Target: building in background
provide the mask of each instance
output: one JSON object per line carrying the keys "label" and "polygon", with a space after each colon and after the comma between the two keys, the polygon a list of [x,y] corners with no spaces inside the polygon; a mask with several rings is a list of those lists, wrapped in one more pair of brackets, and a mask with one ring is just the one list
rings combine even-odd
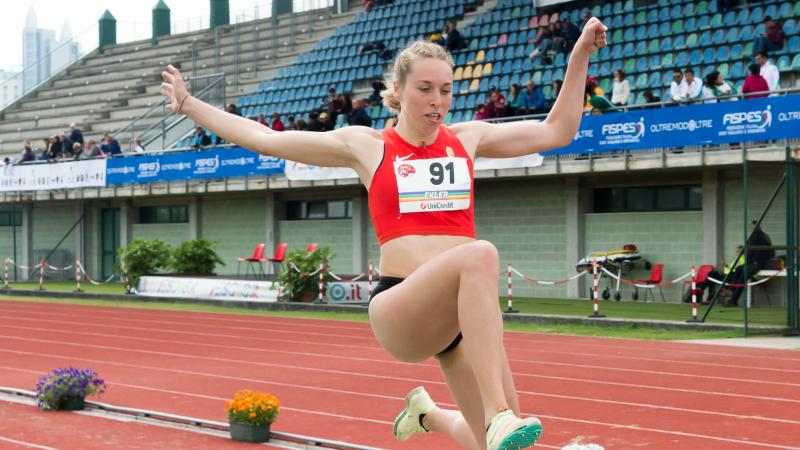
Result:
{"label": "building in background", "polygon": [[20,72],[0,70],[0,109],[5,107],[22,94],[22,82]]}
{"label": "building in background", "polygon": [[23,71],[22,82],[23,94],[28,92],[34,87],[73,62],[78,59],[80,51],[78,43],[73,40],[71,27],[66,21],[62,28],[60,39],[56,40],[56,31],[38,28],[35,11],[32,6],[27,13],[25,28],[23,30]]}

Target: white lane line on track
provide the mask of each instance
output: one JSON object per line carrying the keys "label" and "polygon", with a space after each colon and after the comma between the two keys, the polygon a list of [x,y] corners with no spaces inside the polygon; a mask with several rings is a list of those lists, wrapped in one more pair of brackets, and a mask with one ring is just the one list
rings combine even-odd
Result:
{"label": "white lane line on track", "polygon": [[[517,394],[524,395],[589,402],[622,406],[631,406],[650,409],[726,417],[741,420],[772,422],[785,424],[800,425],[800,421],[759,416],[744,415],[705,410],[690,409],[643,403],[626,402],[611,400],[603,400],[591,398],[534,392],[518,389]],[[356,372],[308,368],[290,365],[263,363],[250,363],[256,365],[295,370],[304,370],[352,377],[357,376],[375,378],[386,380],[445,385],[445,383],[440,381],[414,378],[405,378],[388,376],[366,375]],[[241,381],[256,382],[265,382],[262,380],[244,377],[237,377],[205,372],[175,369],[158,368],[151,366],[121,363],[105,360],[85,359],[89,361],[104,364],[110,364],[147,370],[158,370],[212,378],[232,379]],[[96,348],[117,351],[130,351],[134,353],[152,354],[190,359],[208,359],[239,364],[245,363],[239,360],[224,358],[214,358],[200,357],[174,353],[138,350],[132,351],[121,347],[103,346],[79,343],[68,343],[61,341],[52,341],[33,339],[38,342]],[[279,385],[292,388],[367,396],[373,398],[392,399],[395,397],[375,394],[370,394],[331,388],[285,383],[269,382],[273,385]],[[18,351],[0,348],[0,352],[37,356],[56,357],[56,355],[33,352]]]}
{"label": "white lane line on track", "polygon": [[[294,323],[290,325],[294,330],[277,330],[286,333],[298,333],[308,335],[317,335],[361,339],[374,340],[368,326],[355,327]],[[699,362],[695,361],[667,360],[641,357],[645,360],[707,366],[727,368],[744,368],[752,370],[761,370],[791,373],[796,373],[797,369],[780,369],[749,365],[745,366],[725,364]],[[295,330],[304,327],[338,330],[345,329],[367,332],[368,336],[338,335],[332,335],[328,333],[304,333]],[[173,318],[177,321],[153,320],[149,317],[141,319],[132,319],[116,317],[106,317],[107,320],[150,322],[177,325],[186,325],[186,321],[178,315],[159,314],[158,317]],[[239,323],[252,323],[256,325],[288,325],[280,317],[275,319],[261,321],[238,319],[230,320]],[[599,355],[593,352],[587,353],[573,352],[568,354],[583,356],[605,357],[632,360],[637,360],[642,358],[610,355]],[[38,313],[50,316],[55,315],[63,317],[73,317],[82,318],[86,315],[36,310]],[[508,336],[507,341],[529,344],[532,339],[524,339]],[[730,356],[745,357],[762,360],[769,357],[760,357],[753,355],[743,355],[733,352],[729,352]],[[515,347],[508,347],[509,349],[523,351],[542,353],[553,353],[546,351]],[[698,352],[694,353],[719,357],[721,352]],[[590,343],[569,343],[573,345],[595,347],[597,346]],[[212,325],[222,328],[238,330],[243,327],[231,327],[223,325]],[[779,359],[800,363],[800,358],[781,358]],[[632,346],[631,348],[650,352],[654,349]],[[581,336],[570,336],[566,338],[577,339]],[[539,334],[534,336],[545,336],[550,337],[550,335]],[[655,349],[659,351],[671,351],[667,349]],[[146,312],[136,314],[146,316]],[[603,339],[620,339],[605,337]],[[685,354],[690,352],[682,350]]]}
{"label": "white lane line on track", "polygon": [[[782,373],[796,374],[798,369],[786,369],[764,368],[751,365],[747,366],[723,364],[694,362],[688,362],[677,360],[631,357],[611,355],[600,355],[593,353],[560,352],[530,349],[511,348],[506,349],[521,352],[551,354],[559,356],[565,354],[582,357],[618,359],[637,362],[644,360],[663,363],[685,364],[703,367],[716,367],[728,369],[759,370]],[[83,322],[72,320],[70,324],[77,325],[113,328],[116,329],[120,328],[136,330],[208,336],[217,336],[241,339],[243,337],[250,339],[260,339],[249,336],[235,335],[223,335],[211,333],[202,333],[179,330],[168,330],[134,326],[98,324],[90,322]],[[336,344],[313,341],[317,345],[331,345],[341,347],[376,350],[383,351],[377,346],[371,346]],[[28,320],[37,323],[47,322],[48,323],[63,324],[62,320],[38,319],[29,319],[0,315],[0,319]],[[314,333],[310,335],[323,337],[327,339],[338,338],[345,340],[353,339],[353,336],[345,335],[332,335],[320,333]],[[305,336],[310,334],[297,331],[289,331],[270,329],[271,333],[299,334]],[[510,358],[509,361],[531,362],[532,361],[516,358]],[[368,339],[372,344],[376,342],[374,337],[356,339]],[[698,375],[681,373],[680,376],[690,376],[694,377]],[[309,341],[290,341],[285,342],[296,342],[313,343]],[[540,364],[547,362],[535,361]],[[715,377],[719,379],[726,379],[723,377]],[[185,322],[181,325],[187,326]],[[74,317],[84,317],[76,315]]]}
{"label": "white lane line on track", "polygon": [[[563,421],[588,425],[599,426],[615,429],[625,429],[633,431],[643,431],[661,434],[675,435],[695,439],[702,439],[771,448],[790,450],[797,450],[796,448],[783,445],[740,440],[721,437],[644,427],[622,424],[615,424],[590,420],[569,418],[544,414],[539,414],[523,411],[522,414],[526,416],[533,416],[558,421]],[[226,399],[219,397],[191,393],[122,383],[114,384],[135,389],[139,389],[212,400],[217,401]],[[385,425],[392,424],[387,421],[348,416],[344,416],[328,413],[298,409],[290,409],[299,412],[346,418]],[[38,373],[37,371],[0,366],[0,369]],[[455,404],[440,402],[439,405],[451,408],[458,408]],[[402,397],[382,396],[399,402],[405,399]],[[99,362],[94,360],[84,359],[91,362]],[[111,365],[118,365],[112,361]],[[352,393],[358,395],[364,395],[359,393]]]}
{"label": "white lane line on track", "polygon": [[46,446],[36,444],[17,440],[0,436],[0,441],[8,443],[13,444],[27,448],[31,448],[45,450],[58,450],[57,448]]}
{"label": "white lane line on track", "polygon": [[[598,380],[586,378],[578,378],[543,375],[511,371],[515,377],[521,377],[575,382],[643,389],[648,389],[702,395],[718,396],[790,403],[800,403],[800,399],[788,399],[780,397],[773,397],[722,392],[679,388]],[[292,356],[306,356],[316,358],[326,358],[364,362],[417,367],[426,367],[438,370],[439,366],[435,364],[421,363],[407,363],[390,359],[378,361],[374,358],[364,358],[322,353],[288,351],[269,348],[214,344],[203,342],[171,340],[169,343],[189,346],[241,350],[254,352],[286,354]],[[163,339],[138,337],[89,332],[18,326],[0,325],[0,328],[12,328],[26,330],[34,330],[52,333],[62,333],[74,335],[97,337],[105,339],[111,338],[158,343],[163,345]],[[373,374],[358,372],[366,377]]]}
{"label": "white lane line on track", "polygon": [[[205,338],[216,338],[220,337],[238,339],[246,338],[252,342],[275,343],[273,342],[292,343],[307,345],[312,344],[316,346],[330,346],[338,348],[348,348],[362,351],[369,350],[385,355],[385,351],[376,345],[372,346],[341,344],[336,344],[325,342],[265,338],[237,335],[221,335],[217,334],[186,331],[163,330],[143,327],[137,327],[88,323],[80,323],[73,321],[72,325],[79,325],[118,329],[122,328],[139,331],[169,333],[196,336],[201,336]],[[599,365],[554,362],[537,360],[530,360],[515,358],[509,358],[510,363],[527,363],[565,367],[570,367],[617,371],[629,373],[637,373],[657,375],[665,375],[696,379],[699,375],[680,372],[671,372],[641,369],[633,369]],[[800,387],[800,383],[791,383],[744,378],[735,378],[719,376],[715,376],[715,380],[745,383],[750,383],[762,385],[767,384],[781,386]],[[37,322],[49,322],[59,324],[64,322],[52,320],[40,320]],[[4,326],[0,320],[0,329]]]}

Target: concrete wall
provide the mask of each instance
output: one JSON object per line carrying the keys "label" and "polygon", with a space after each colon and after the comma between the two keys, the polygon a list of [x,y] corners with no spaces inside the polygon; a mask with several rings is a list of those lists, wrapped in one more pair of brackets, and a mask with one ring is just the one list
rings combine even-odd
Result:
{"label": "concrete wall", "polygon": [[163,241],[170,246],[176,246],[185,241],[190,239],[188,223],[158,224],[144,224],[134,223],[132,226],[132,240],[153,240],[158,239]]}
{"label": "concrete wall", "polygon": [[[688,212],[665,212],[598,214],[586,214],[586,252],[590,253],[620,249],[626,244],[635,244],[644,260],[650,261],[654,265],[658,263],[664,264],[663,281],[669,281],[688,272],[693,264],[697,265],[702,261],[703,253],[702,245],[703,239],[702,212],[686,211]],[[663,288],[665,299],[672,302],[680,301],[683,284]],[[649,271],[645,270],[643,263],[638,263],[632,271],[624,275],[627,280],[644,279],[649,277]],[[621,287],[623,299],[630,300],[633,288]],[[610,283],[611,278],[606,278],[601,285],[601,289]],[[654,292],[659,302],[661,299],[659,293]],[[640,289],[640,299],[644,295]]]}
{"label": "concrete wall", "polygon": [[[32,214],[32,242],[33,258],[37,264],[39,259],[45,257],[50,253],[78,219],[74,203],[67,204],[63,203],[55,204],[39,203],[33,205]],[[76,227],[63,241],[48,260],[50,264],[60,267],[72,264],[75,257],[75,243],[80,228]],[[61,273],[47,272],[49,278],[56,279],[64,278]]]}
{"label": "concrete wall", "polygon": [[225,261],[225,266],[218,266],[216,270],[217,274],[236,274],[237,268],[237,258],[251,255],[254,247],[259,243],[264,243],[266,236],[266,216],[264,210],[267,204],[263,198],[216,198],[204,199],[200,208],[201,212],[201,228],[200,235],[205,238],[217,241],[217,254]]}
{"label": "concrete wall", "polygon": [[337,273],[348,274],[352,272],[352,219],[340,219],[336,220],[299,220],[295,221],[281,220],[278,227],[278,242],[288,242],[288,250],[305,249],[309,243],[315,242],[322,246],[331,246],[334,256],[331,262],[331,269]]}

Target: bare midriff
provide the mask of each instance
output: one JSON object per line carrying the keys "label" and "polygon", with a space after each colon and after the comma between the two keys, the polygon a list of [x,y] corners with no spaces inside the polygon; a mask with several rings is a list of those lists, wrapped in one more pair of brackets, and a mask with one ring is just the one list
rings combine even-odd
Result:
{"label": "bare midriff", "polygon": [[380,276],[400,277],[405,278],[426,262],[441,253],[454,247],[473,241],[472,237],[442,235],[409,235],[394,239],[381,246]]}

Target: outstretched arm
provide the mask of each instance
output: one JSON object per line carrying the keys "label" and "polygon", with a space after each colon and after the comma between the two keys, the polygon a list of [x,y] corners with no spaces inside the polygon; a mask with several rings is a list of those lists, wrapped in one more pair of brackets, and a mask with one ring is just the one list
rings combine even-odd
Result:
{"label": "outstretched arm", "polygon": [[476,157],[504,158],[522,156],[568,145],[578,130],[583,110],[584,96],[589,56],[594,52],[606,45],[606,26],[596,18],[592,18],[587,23],[582,34],[574,46],[567,69],[563,86],[552,109],[545,120],[541,122],[523,121],[497,124],[485,122],[468,122],[468,124],[457,124],[452,127],[461,137],[462,133],[468,141],[476,142]]}
{"label": "outstretched arm", "polygon": [[218,109],[190,95],[186,88],[179,70],[170,64],[166,71],[162,72],[161,92],[168,100],[167,108],[174,112],[184,114],[201,126],[212,131],[226,140],[262,154],[274,156],[298,162],[321,166],[354,168],[359,163],[353,149],[358,148],[357,141],[378,132],[364,127],[349,127],[325,133],[295,131],[277,132],[259,123]]}

